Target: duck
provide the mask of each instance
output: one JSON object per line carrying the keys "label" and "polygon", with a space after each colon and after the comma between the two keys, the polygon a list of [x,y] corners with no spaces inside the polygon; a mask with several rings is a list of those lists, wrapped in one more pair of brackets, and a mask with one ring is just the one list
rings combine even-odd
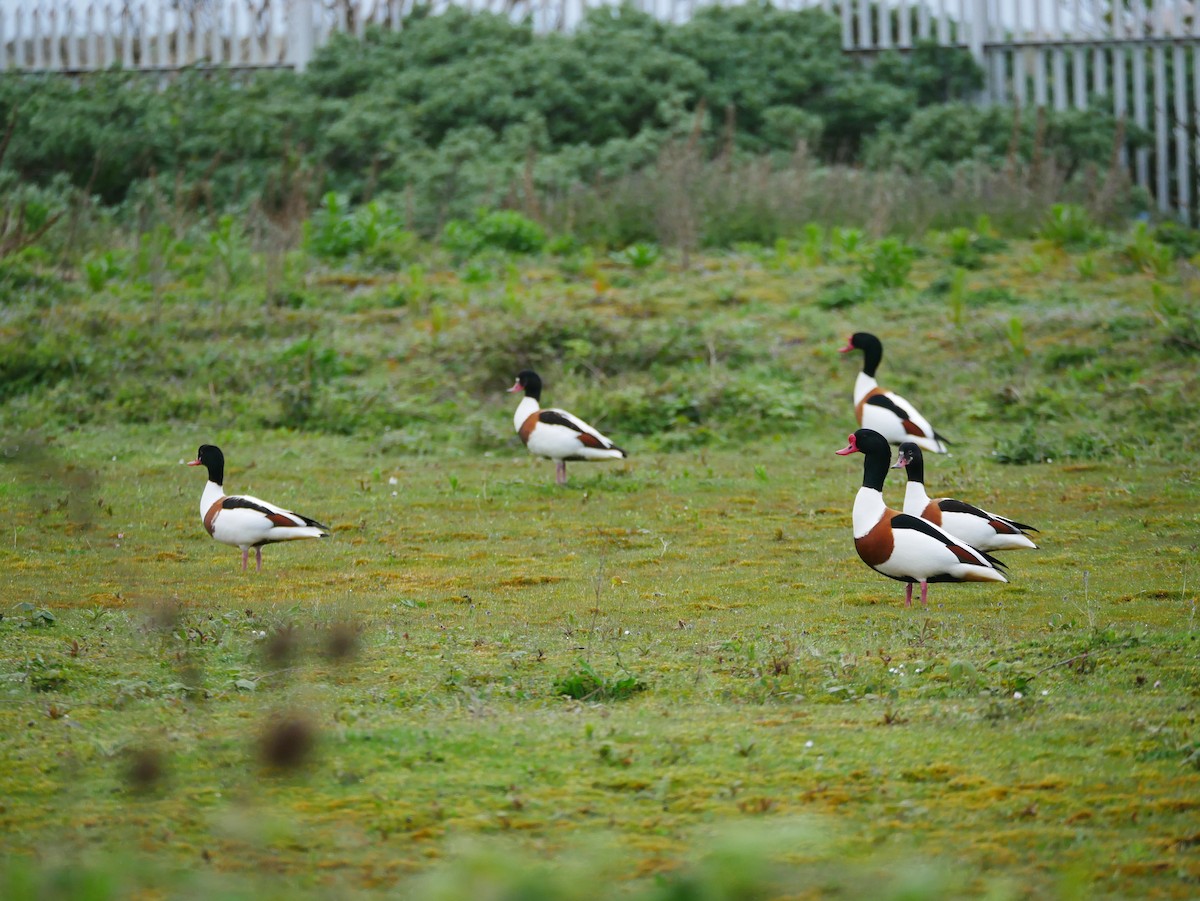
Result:
{"label": "duck", "polygon": [[524,444],[533,455],[556,460],[556,483],[561,486],[567,484],[566,461],[588,461],[627,458],[627,453],[593,427],[570,412],[555,408],[541,409],[540,402],[543,381],[535,371],[523,370],[517,374],[514,384],[507,393],[525,392],[514,413],[514,428]]}
{"label": "duck", "polygon": [[904,512],[928,520],[977,550],[994,551],[1024,548],[1036,549],[1038,545],[1025,533],[1038,531],[1035,527],[987,511],[965,502],[950,498],[930,499],[924,486],[923,455],[921,448],[913,441],[899,444],[897,460],[893,467],[906,469],[907,482],[903,507]]}
{"label": "duck", "polygon": [[241,548],[242,552],[242,572],[247,570],[249,549],[255,548],[257,571],[262,569],[262,546],[266,544],[303,539],[330,537],[330,529],[317,521],[249,495],[232,496],[224,493],[223,484],[225,459],[222,451],[216,445],[200,445],[196,460],[187,462],[188,466],[206,466],[209,477],[200,498],[200,515],[206,530],[217,542]]}
{"label": "duck", "polygon": [[863,367],[856,379],[853,394],[856,418],[859,426],[879,432],[892,444],[910,441],[931,452],[946,453],[950,442],[936,431],[911,403],[895,393],[881,389],[874,375],[884,353],[879,337],[867,332],[857,332],[851,335],[846,346],[839,350],[844,354],[860,349],[864,356]]}
{"label": "duck", "polygon": [[863,562],[880,574],[906,583],[905,606],[912,606],[913,585],[919,582],[921,606],[928,606],[928,584],[932,582],[1009,581],[1002,570],[1004,564],[986,552],[975,549],[924,518],[887,508],[882,493],[891,459],[890,445],[884,436],[872,429],[862,428],[849,435],[847,447],[836,451],[837,455],[864,454],[863,481],[855,499],[852,516],[855,547]]}

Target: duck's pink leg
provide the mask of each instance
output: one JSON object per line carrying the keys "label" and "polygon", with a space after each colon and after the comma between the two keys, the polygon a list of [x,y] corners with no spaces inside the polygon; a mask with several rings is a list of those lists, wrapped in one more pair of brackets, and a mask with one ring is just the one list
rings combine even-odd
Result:
{"label": "duck's pink leg", "polygon": [[262,566],[261,545],[256,548],[256,561],[257,571],[261,572]]}
{"label": "duck's pink leg", "polygon": [[556,483],[561,486],[566,484],[567,480],[566,471],[566,464],[564,460],[560,460],[556,462]]}
{"label": "duck's pink leg", "polygon": [[928,583],[922,580],[921,585],[920,598],[922,606],[928,606],[927,597]]}
{"label": "duck's pink leg", "polygon": [[906,607],[911,607],[912,603],[913,583],[910,582],[906,584],[906,597],[905,601]]}
{"label": "duck's pink leg", "polygon": [[248,548],[243,548],[242,553],[242,570],[244,573],[247,569],[248,559]]}

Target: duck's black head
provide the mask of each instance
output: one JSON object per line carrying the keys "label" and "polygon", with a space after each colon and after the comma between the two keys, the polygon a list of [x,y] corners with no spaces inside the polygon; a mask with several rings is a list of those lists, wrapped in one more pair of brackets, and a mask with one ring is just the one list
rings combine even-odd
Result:
{"label": "duck's black head", "polygon": [[196,460],[188,463],[187,465],[196,466],[202,465],[207,468],[210,481],[218,485],[223,485],[224,458],[222,451],[217,446],[205,444],[199,447]]}
{"label": "duck's black head", "polygon": [[863,486],[882,491],[891,457],[891,447],[882,435],[872,429],[859,429],[848,437],[848,446],[835,452],[839,455],[849,455],[857,452],[865,454]]}
{"label": "duck's black head", "polygon": [[914,482],[923,482],[923,454],[921,448],[913,442],[902,442],[898,448],[898,456],[893,468],[905,468],[908,480]]}
{"label": "duck's black head", "polygon": [[523,390],[526,396],[539,401],[542,388],[542,382],[538,374],[530,370],[524,370],[517,374],[515,384],[507,391],[510,393],[515,393]]}
{"label": "duck's black head", "polygon": [[848,446],[835,452],[839,455],[849,455],[857,452],[869,456],[884,454],[890,461],[890,446],[886,439],[879,433],[871,429],[861,428],[848,436]]}
{"label": "duck's black head", "polygon": [[863,372],[873,377],[882,357],[882,344],[879,338],[873,334],[865,332],[857,332],[851,335],[846,346],[840,349],[840,353],[848,353],[855,350],[861,350],[864,354]]}

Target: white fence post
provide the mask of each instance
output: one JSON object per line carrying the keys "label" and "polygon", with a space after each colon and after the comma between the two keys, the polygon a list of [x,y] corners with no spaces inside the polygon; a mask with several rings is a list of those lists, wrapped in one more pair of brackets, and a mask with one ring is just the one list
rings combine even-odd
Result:
{"label": "white fence post", "polygon": [[980,68],[986,70],[986,62],[984,52],[984,43],[987,35],[988,19],[987,0],[970,0],[970,21],[967,25],[968,48],[972,57]]}
{"label": "white fence post", "polygon": [[286,61],[298,72],[303,72],[313,55],[315,47],[314,32],[313,0],[289,0],[289,29]]}

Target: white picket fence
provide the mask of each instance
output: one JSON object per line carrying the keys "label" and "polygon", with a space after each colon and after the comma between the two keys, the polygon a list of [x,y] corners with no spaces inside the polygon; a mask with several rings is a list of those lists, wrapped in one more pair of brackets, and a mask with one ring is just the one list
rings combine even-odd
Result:
{"label": "white picket fence", "polygon": [[[841,17],[843,48],[852,55],[911,49],[918,40],[967,48],[984,69],[987,83],[980,102],[1065,109],[1102,103],[1154,136],[1153,145],[1127,154],[1135,182],[1152,192],[1159,209],[1189,221],[1194,217],[1200,156],[1200,15],[1184,0],[1099,0],[781,0],[775,4],[786,9],[817,7]],[[0,70],[82,73],[119,65],[127,69],[168,71],[190,66],[303,69],[316,49],[337,31],[361,35],[369,25],[399,29],[417,0],[0,0]],[[434,0],[434,15],[453,3],[473,11],[490,11],[529,21],[537,31],[570,30],[592,6],[613,4],[618,0]],[[639,0],[638,7],[667,21],[686,21],[700,4],[733,0]]]}
{"label": "white picket fence", "polygon": [[[140,70],[169,70],[198,65],[217,65],[235,68],[285,67],[303,69],[315,50],[337,31],[361,36],[369,25],[398,29],[421,0],[0,0],[0,70],[83,72],[102,70],[114,65]],[[504,14],[518,21],[529,20],[537,32],[566,31],[574,27],[591,7],[616,5],[620,0],[434,0],[426,3],[435,15],[452,5],[473,11]],[[685,21],[698,5],[721,0],[642,0],[637,7],[664,20]],[[834,0],[783,0],[782,8],[795,9],[819,6],[832,13]]]}
{"label": "white picket fence", "polygon": [[986,88],[980,101],[1018,106],[1085,109],[1100,105],[1153,135],[1153,147],[1140,147],[1129,156],[1134,181],[1152,193],[1160,210],[1190,222],[1195,213],[1200,146],[1200,19],[1191,1],[1167,0],[1148,6],[1146,0],[937,0],[932,7],[900,0],[890,7],[873,6],[863,0],[854,12],[842,7],[843,43],[846,51],[874,53],[887,48],[911,49],[914,39],[930,38],[939,44],[967,47],[986,73]]}

